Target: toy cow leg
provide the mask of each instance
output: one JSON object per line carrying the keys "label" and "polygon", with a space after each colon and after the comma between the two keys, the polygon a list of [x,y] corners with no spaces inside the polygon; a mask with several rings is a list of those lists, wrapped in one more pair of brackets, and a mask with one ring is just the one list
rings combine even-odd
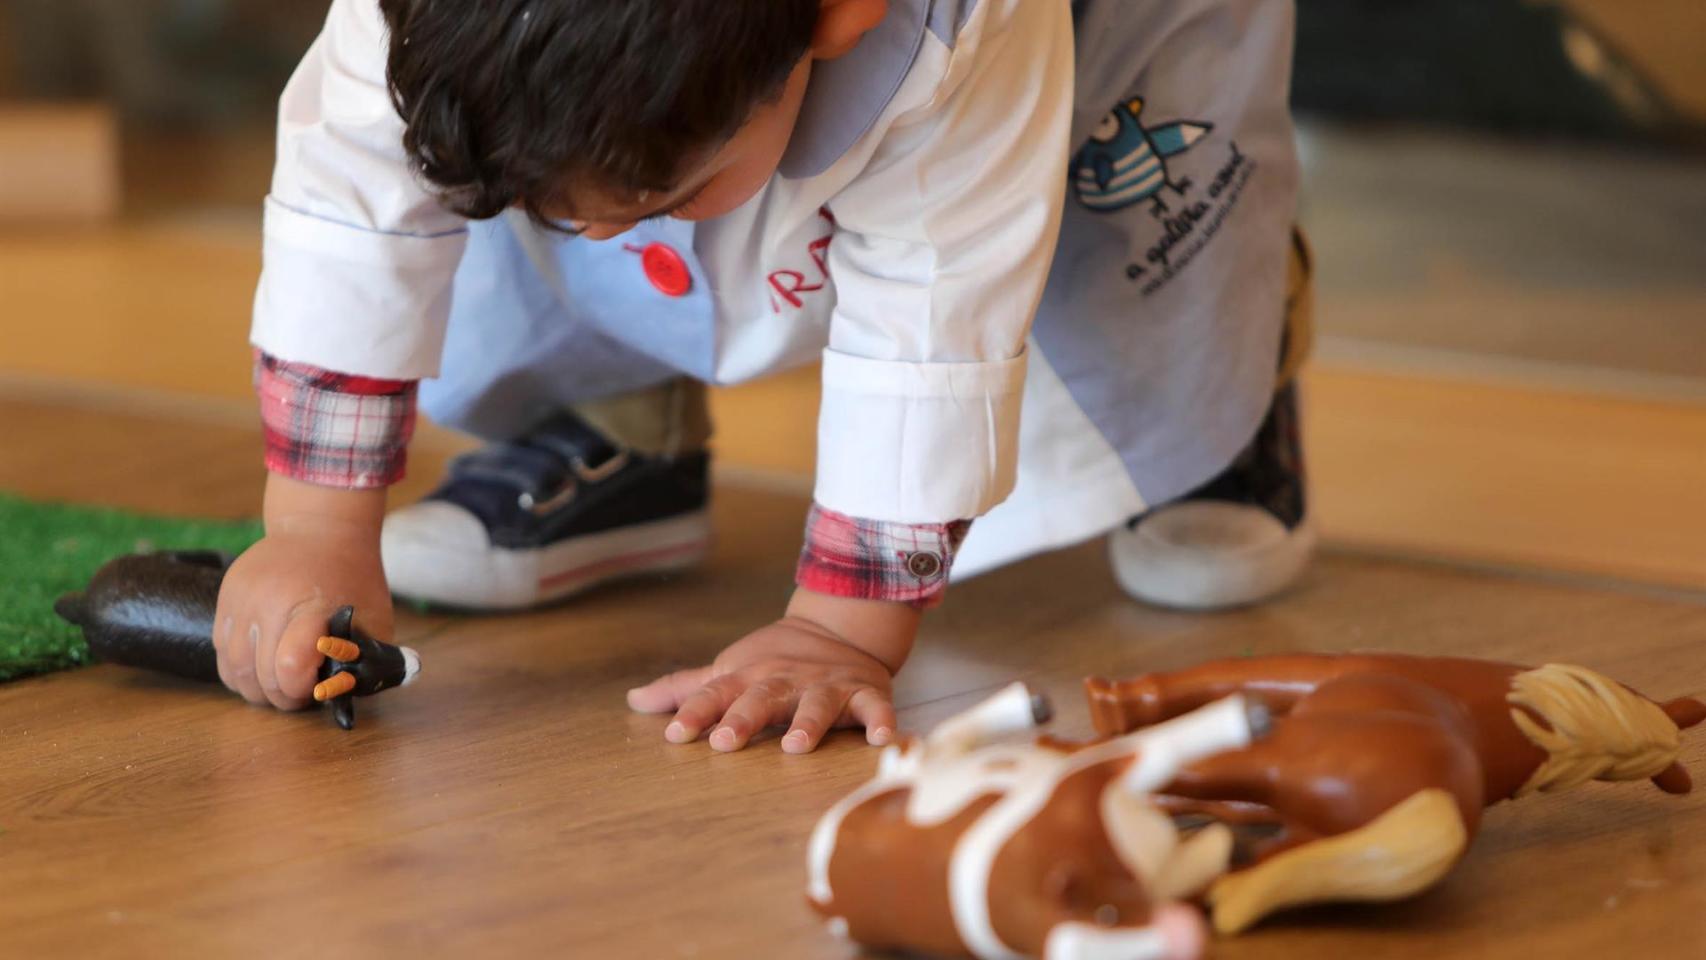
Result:
{"label": "toy cow leg", "polygon": [[1272,912],[1300,904],[1329,901],[1385,901],[1411,896],[1438,882],[1460,858],[1479,825],[1483,804],[1481,767],[1467,719],[1452,699],[1422,684],[1391,676],[1359,674],[1328,681],[1276,723],[1271,737],[1243,749],[1206,758],[1185,767],[1164,792],[1191,799],[1253,803],[1271,809],[1286,830],[1257,853],[1258,863],[1218,881],[1210,894],[1215,926],[1223,934],[1240,931]]}
{"label": "toy cow leg", "polygon": [[1094,678],[1086,679],[1086,693],[1096,731],[1103,736],[1115,736],[1171,719],[1227,696],[1242,693],[1257,697],[1279,716],[1289,711],[1297,702],[1331,679],[1368,669],[1367,657],[1299,654],[1248,660],[1214,661],[1180,671],[1148,674],[1122,681]]}
{"label": "toy cow leg", "polygon": [[[1316,836],[1337,835],[1361,826],[1420,790],[1436,788],[1452,796],[1466,825],[1477,828],[1483,807],[1480,760],[1473,750],[1472,736],[1448,699],[1431,689],[1396,678],[1362,674],[1330,682],[1275,724],[1271,736],[1248,747],[1211,756],[1185,766],[1162,793],[1201,801],[1228,801],[1259,805]],[[1379,709],[1367,704],[1378,699]]]}
{"label": "toy cow leg", "polygon": [[1335,902],[1384,902],[1409,898],[1439,883],[1462,857],[1471,839],[1452,796],[1444,790],[1428,789],[1416,793],[1367,824],[1347,833],[1301,844],[1251,868],[1233,873],[1216,882],[1207,898],[1215,931],[1223,935],[1238,934],[1271,914],[1295,906]]}

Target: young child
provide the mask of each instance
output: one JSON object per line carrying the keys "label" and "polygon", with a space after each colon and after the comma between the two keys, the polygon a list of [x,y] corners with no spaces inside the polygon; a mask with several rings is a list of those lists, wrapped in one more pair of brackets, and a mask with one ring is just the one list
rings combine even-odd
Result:
{"label": "young child", "polygon": [[[1292,224],[1298,176],[1287,103],[1293,9],[1282,0],[334,0],[327,25],[285,93],[253,335],[267,447],[266,537],[239,560],[224,584],[216,634],[223,680],[253,702],[300,707],[315,681],[314,639],[333,608],[353,602],[375,635],[391,634],[389,591],[482,610],[534,607],[614,576],[689,566],[705,551],[708,428],[701,382],[730,383],[822,360],[817,483],[794,595],[781,619],[732,644],[709,666],[680,672],[629,693],[632,709],[676,713],[666,737],[734,751],[767,724],[790,724],[782,749],[809,752],[833,726],[862,725],[875,745],[894,736],[890,682],[949,579],[1112,531],[1115,571],[1134,595],[1186,607],[1253,602],[1289,582],[1308,551],[1289,377],[1305,337],[1284,331],[1305,300]],[[430,499],[384,518],[384,487],[400,477],[420,380],[428,413],[493,443],[458,462]]]}

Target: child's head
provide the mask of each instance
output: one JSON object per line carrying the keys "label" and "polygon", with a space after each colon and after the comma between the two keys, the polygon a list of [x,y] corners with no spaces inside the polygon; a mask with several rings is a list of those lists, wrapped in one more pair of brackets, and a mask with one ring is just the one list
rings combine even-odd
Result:
{"label": "child's head", "polygon": [[450,209],[481,220],[515,206],[546,222],[572,221],[593,238],[612,236],[642,219],[665,214],[696,220],[725,214],[753,196],[775,173],[798,116],[812,62],[844,53],[887,13],[885,0],[379,0],[391,30],[389,81],[406,126],[405,148]]}

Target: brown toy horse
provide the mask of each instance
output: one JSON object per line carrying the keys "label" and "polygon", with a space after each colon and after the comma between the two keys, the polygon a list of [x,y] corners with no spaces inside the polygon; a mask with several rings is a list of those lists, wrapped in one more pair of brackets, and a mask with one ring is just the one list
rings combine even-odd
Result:
{"label": "brown toy horse", "polygon": [[1159,791],[1175,815],[1205,815],[1212,821],[1266,828],[1241,865],[1212,885],[1207,896],[1217,931],[1235,934],[1280,909],[1310,902],[1392,900],[1412,895],[1437,883],[1463,855],[1487,805],[1537,792],[1562,790],[1593,780],[1648,780],[1669,793],[1688,793],[1692,779],[1677,762],[1681,730],[1706,719],[1706,704],[1686,697],[1660,704],[1582,667],[1551,665],[1535,669],[1487,661],[1371,654],[1283,656],[1214,662],[1174,673],[1152,674],[1121,682],[1087,680],[1087,693],[1098,732],[1109,737],[1161,723],[1228,695],[1241,693],[1262,699],[1275,715],[1272,734],[1250,746],[1194,761]]}

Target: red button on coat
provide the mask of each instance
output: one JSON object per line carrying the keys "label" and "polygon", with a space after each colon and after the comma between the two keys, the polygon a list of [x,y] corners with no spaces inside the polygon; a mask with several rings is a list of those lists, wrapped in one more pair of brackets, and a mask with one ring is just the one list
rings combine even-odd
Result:
{"label": "red button on coat", "polygon": [[651,243],[642,250],[642,262],[647,278],[656,289],[669,297],[683,297],[692,289],[692,275],[685,261],[677,251],[663,243]]}

